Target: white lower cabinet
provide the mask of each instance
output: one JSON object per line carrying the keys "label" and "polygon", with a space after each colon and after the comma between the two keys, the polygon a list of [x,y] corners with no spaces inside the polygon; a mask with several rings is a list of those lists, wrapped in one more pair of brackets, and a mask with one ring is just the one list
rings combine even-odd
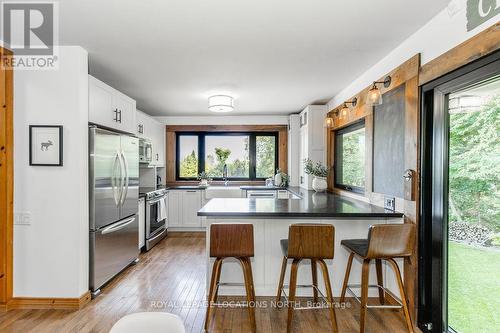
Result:
{"label": "white lower cabinet", "polygon": [[202,205],[202,199],[200,190],[187,190],[182,192],[182,209],[183,217],[182,219],[184,227],[197,227],[197,228],[201,227],[201,217],[197,217],[197,212],[201,209]]}
{"label": "white lower cabinet", "polygon": [[181,210],[182,202],[182,195],[181,191],[171,190],[173,191],[169,191],[168,200],[168,221],[169,227],[178,227],[182,226],[182,214]]}
{"label": "white lower cabinet", "polygon": [[201,228],[201,217],[197,217],[197,212],[202,208],[202,190],[170,190],[168,198],[168,212],[169,228],[180,228],[185,229]]}

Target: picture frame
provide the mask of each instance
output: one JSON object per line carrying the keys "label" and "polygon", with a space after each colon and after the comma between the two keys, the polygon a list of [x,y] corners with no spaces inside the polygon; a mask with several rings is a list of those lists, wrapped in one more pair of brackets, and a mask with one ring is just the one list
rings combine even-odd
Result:
{"label": "picture frame", "polygon": [[63,166],[63,126],[57,125],[29,125],[29,166]]}

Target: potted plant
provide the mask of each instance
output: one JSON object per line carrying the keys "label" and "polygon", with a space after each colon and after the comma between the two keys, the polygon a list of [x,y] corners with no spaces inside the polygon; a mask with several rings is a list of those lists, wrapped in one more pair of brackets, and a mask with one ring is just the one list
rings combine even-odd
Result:
{"label": "potted plant", "polygon": [[328,175],[328,168],[324,166],[320,161],[315,163],[310,159],[308,158],[304,160],[304,169],[305,173],[313,176],[312,187],[316,192],[324,192],[327,188],[327,182],[326,178]]}
{"label": "potted plant", "polygon": [[205,171],[203,171],[198,175],[197,179],[200,180],[199,186],[208,186],[208,183],[212,180]]}

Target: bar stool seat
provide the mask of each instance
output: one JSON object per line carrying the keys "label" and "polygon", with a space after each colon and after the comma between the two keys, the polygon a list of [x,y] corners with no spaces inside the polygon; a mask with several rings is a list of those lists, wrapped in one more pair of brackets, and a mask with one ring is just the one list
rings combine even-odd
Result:
{"label": "bar stool seat", "polygon": [[[293,318],[293,311],[297,309],[303,309],[326,308],[323,305],[306,307],[301,307],[295,306],[296,288],[312,287],[315,304],[318,302],[318,294],[326,302],[331,316],[331,321],[333,332],[338,332],[335,310],[328,269],[324,259],[333,259],[334,255],[334,236],[335,230],[332,225],[324,224],[294,224],[289,227],[289,235],[288,239],[280,239],[280,246],[283,254],[283,258],[276,302],[280,302],[282,294],[284,294],[288,307],[287,332],[291,332],[291,326]],[[298,265],[304,259],[308,259],[311,261],[312,285],[297,285],[297,275]],[[318,288],[317,277],[317,265],[319,265],[323,275],[323,279],[325,283],[326,298]],[[293,259],[290,276],[290,282],[288,286],[284,286],[284,281],[287,265],[289,259]],[[284,289],[288,287],[289,293],[287,296]]]}
{"label": "bar stool seat", "polygon": [[343,240],[341,241],[341,245],[342,245],[349,249],[353,252],[362,257],[365,257],[367,253],[368,249],[368,239],[351,239],[347,240]]}
{"label": "bar stool seat", "polygon": [[[209,257],[216,258],[213,266],[208,295],[208,306],[206,314],[204,329],[207,332],[210,327],[210,322],[213,310],[212,308],[221,305],[217,301],[219,286],[226,285],[244,285],[246,290],[247,304],[252,333],[256,331],[255,312],[255,295],[251,264],[250,258],[254,256],[254,249],[253,224],[212,224],[210,227],[210,252]],[[234,283],[220,283],[220,277],[223,260],[227,258],[235,258],[240,262],[243,272],[244,280],[244,284]]]}
{"label": "bar stool seat", "polygon": [[[399,268],[394,258],[407,258],[411,257],[414,251],[413,244],[415,240],[415,224],[407,224],[382,224],[372,225],[369,230],[368,239],[354,239],[342,240],[341,244],[349,250],[350,254],[347,265],[341,295],[340,302],[344,303],[346,291],[352,294],[356,300],[360,302],[360,332],[363,333],[365,329],[365,322],[366,312],[368,308],[402,308],[406,324],[409,332],[414,332],[407,302],[405,290]],[[393,268],[398,285],[401,298],[400,302],[395,295],[383,285],[382,260],[384,260]],[[359,257],[362,261],[362,276],[360,285],[348,285],[353,260],[355,255]],[[368,288],[377,288],[379,293],[379,300],[381,305],[368,305]],[[371,260],[375,260],[376,267],[377,281],[377,285],[369,285],[369,270]],[[385,294],[390,295],[399,305],[385,305]],[[359,297],[353,292],[351,288],[361,288],[361,296]]]}
{"label": "bar stool seat", "polygon": [[280,242],[281,250],[283,254],[284,257],[288,257],[288,243],[289,243],[288,239],[281,239]]}

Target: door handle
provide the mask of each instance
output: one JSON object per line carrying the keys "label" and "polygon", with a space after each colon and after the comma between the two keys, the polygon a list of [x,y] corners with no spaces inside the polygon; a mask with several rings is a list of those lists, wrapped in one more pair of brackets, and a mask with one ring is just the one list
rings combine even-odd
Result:
{"label": "door handle", "polygon": [[113,111],[114,115],[113,121],[118,122],[118,110],[116,107]]}
{"label": "door handle", "polygon": [[117,159],[119,163],[119,167],[120,171],[119,180],[120,178],[119,187],[118,202],[118,206],[122,205],[121,204],[123,194],[124,180],[124,169],[123,162],[121,156],[121,152],[119,151],[117,151]]}
{"label": "door handle", "polygon": [[115,204],[118,208],[119,205],[119,200],[117,192],[117,187],[118,189],[117,182],[116,171],[118,159],[119,159],[119,156],[118,151],[115,155],[115,156],[112,167],[112,173],[111,182],[113,193],[113,199],[114,197]]}
{"label": "door handle", "polygon": [[135,221],[135,217],[133,217],[129,219],[122,222],[117,225],[113,225],[106,228],[101,232],[104,236],[104,234],[108,234],[122,229],[126,227],[128,225]]}
{"label": "door handle", "polygon": [[403,175],[404,180],[405,178],[405,181],[409,181],[413,178],[412,171],[413,170],[408,169],[408,171],[407,169]]}
{"label": "door handle", "polygon": [[123,162],[124,172],[124,182],[122,186],[122,194],[120,200],[120,204],[122,207],[124,203],[128,193],[129,178],[128,165],[127,161],[123,152],[122,150],[121,154],[121,158]]}

